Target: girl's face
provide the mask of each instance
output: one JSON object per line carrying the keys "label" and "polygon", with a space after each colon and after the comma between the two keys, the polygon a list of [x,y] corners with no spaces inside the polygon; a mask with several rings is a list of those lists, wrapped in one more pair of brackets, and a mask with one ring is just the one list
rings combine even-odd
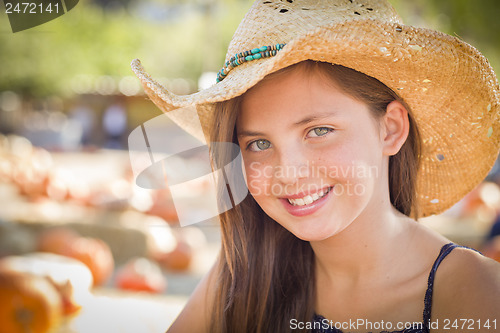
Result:
{"label": "girl's face", "polygon": [[371,207],[376,207],[388,187],[387,178],[382,176],[382,170],[387,170],[387,158],[383,151],[383,139],[380,128],[380,121],[375,119],[365,104],[340,91],[331,80],[316,72],[307,72],[299,68],[273,76],[261,82],[244,95],[236,126],[239,144],[242,151],[248,188],[255,200],[268,215],[299,238],[308,241],[316,241],[328,238],[342,231],[360,216],[370,216]]}

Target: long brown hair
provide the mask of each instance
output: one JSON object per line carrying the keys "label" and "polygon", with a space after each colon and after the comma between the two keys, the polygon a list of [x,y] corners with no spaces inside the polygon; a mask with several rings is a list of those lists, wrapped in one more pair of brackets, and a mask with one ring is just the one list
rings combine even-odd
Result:
{"label": "long brown hair", "polygon": [[[220,215],[222,246],[217,266],[214,304],[209,305],[213,311],[210,326],[211,332],[290,332],[290,320],[295,319],[299,322],[311,322],[314,314],[315,291],[314,254],[308,242],[299,239],[265,214],[250,194],[236,207]],[[375,118],[382,117],[389,103],[395,100],[399,101],[409,110],[410,134],[398,154],[390,157],[389,166],[389,185],[391,202],[396,209],[408,216],[418,217],[415,189],[420,149],[420,137],[409,108],[397,94],[378,80],[356,71],[339,65],[310,61],[304,61],[269,75],[264,79],[299,68],[311,72],[316,71],[330,78],[335,85],[349,95],[367,104]],[[216,105],[211,142],[232,142],[237,144],[235,125],[242,96]],[[222,150],[212,149],[212,157],[216,165],[226,165],[231,158]]]}

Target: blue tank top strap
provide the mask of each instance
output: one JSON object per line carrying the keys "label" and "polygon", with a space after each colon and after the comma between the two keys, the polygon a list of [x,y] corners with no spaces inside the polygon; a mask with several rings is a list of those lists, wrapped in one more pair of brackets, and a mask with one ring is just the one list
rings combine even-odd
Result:
{"label": "blue tank top strap", "polygon": [[454,248],[459,247],[470,249],[475,251],[481,254],[481,252],[469,247],[456,244],[452,242],[447,244],[442,247],[440,252],[437,258],[434,263],[429,275],[428,280],[428,287],[425,294],[424,304],[423,319],[423,332],[428,333],[429,329],[428,325],[430,321],[431,317],[432,300],[434,281],[435,275],[438,267],[443,260]]}

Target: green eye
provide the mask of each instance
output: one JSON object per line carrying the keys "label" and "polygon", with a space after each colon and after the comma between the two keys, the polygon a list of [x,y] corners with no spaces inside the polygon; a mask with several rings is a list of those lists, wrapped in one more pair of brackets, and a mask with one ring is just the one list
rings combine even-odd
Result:
{"label": "green eye", "polygon": [[308,136],[311,137],[318,137],[323,136],[332,131],[333,129],[326,127],[318,127],[309,131]]}
{"label": "green eye", "polygon": [[271,145],[271,144],[268,140],[260,139],[261,140],[257,140],[250,143],[248,147],[250,151],[260,151],[268,149]]}

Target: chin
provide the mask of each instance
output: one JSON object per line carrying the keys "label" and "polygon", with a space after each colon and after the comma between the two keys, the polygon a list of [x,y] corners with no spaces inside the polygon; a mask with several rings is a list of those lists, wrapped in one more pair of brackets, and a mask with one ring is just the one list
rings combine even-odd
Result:
{"label": "chin", "polygon": [[328,236],[322,235],[303,234],[300,234],[294,233],[295,236],[301,240],[309,242],[317,242],[322,241],[329,238],[335,236],[333,235],[326,235]]}
{"label": "chin", "polygon": [[338,235],[346,227],[338,228],[331,228],[334,226],[328,225],[324,225],[316,223],[313,225],[309,225],[305,223],[299,226],[296,225],[292,227],[288,226],[283,226],[298,238],[304,241],[313,242],[322,241]]}

